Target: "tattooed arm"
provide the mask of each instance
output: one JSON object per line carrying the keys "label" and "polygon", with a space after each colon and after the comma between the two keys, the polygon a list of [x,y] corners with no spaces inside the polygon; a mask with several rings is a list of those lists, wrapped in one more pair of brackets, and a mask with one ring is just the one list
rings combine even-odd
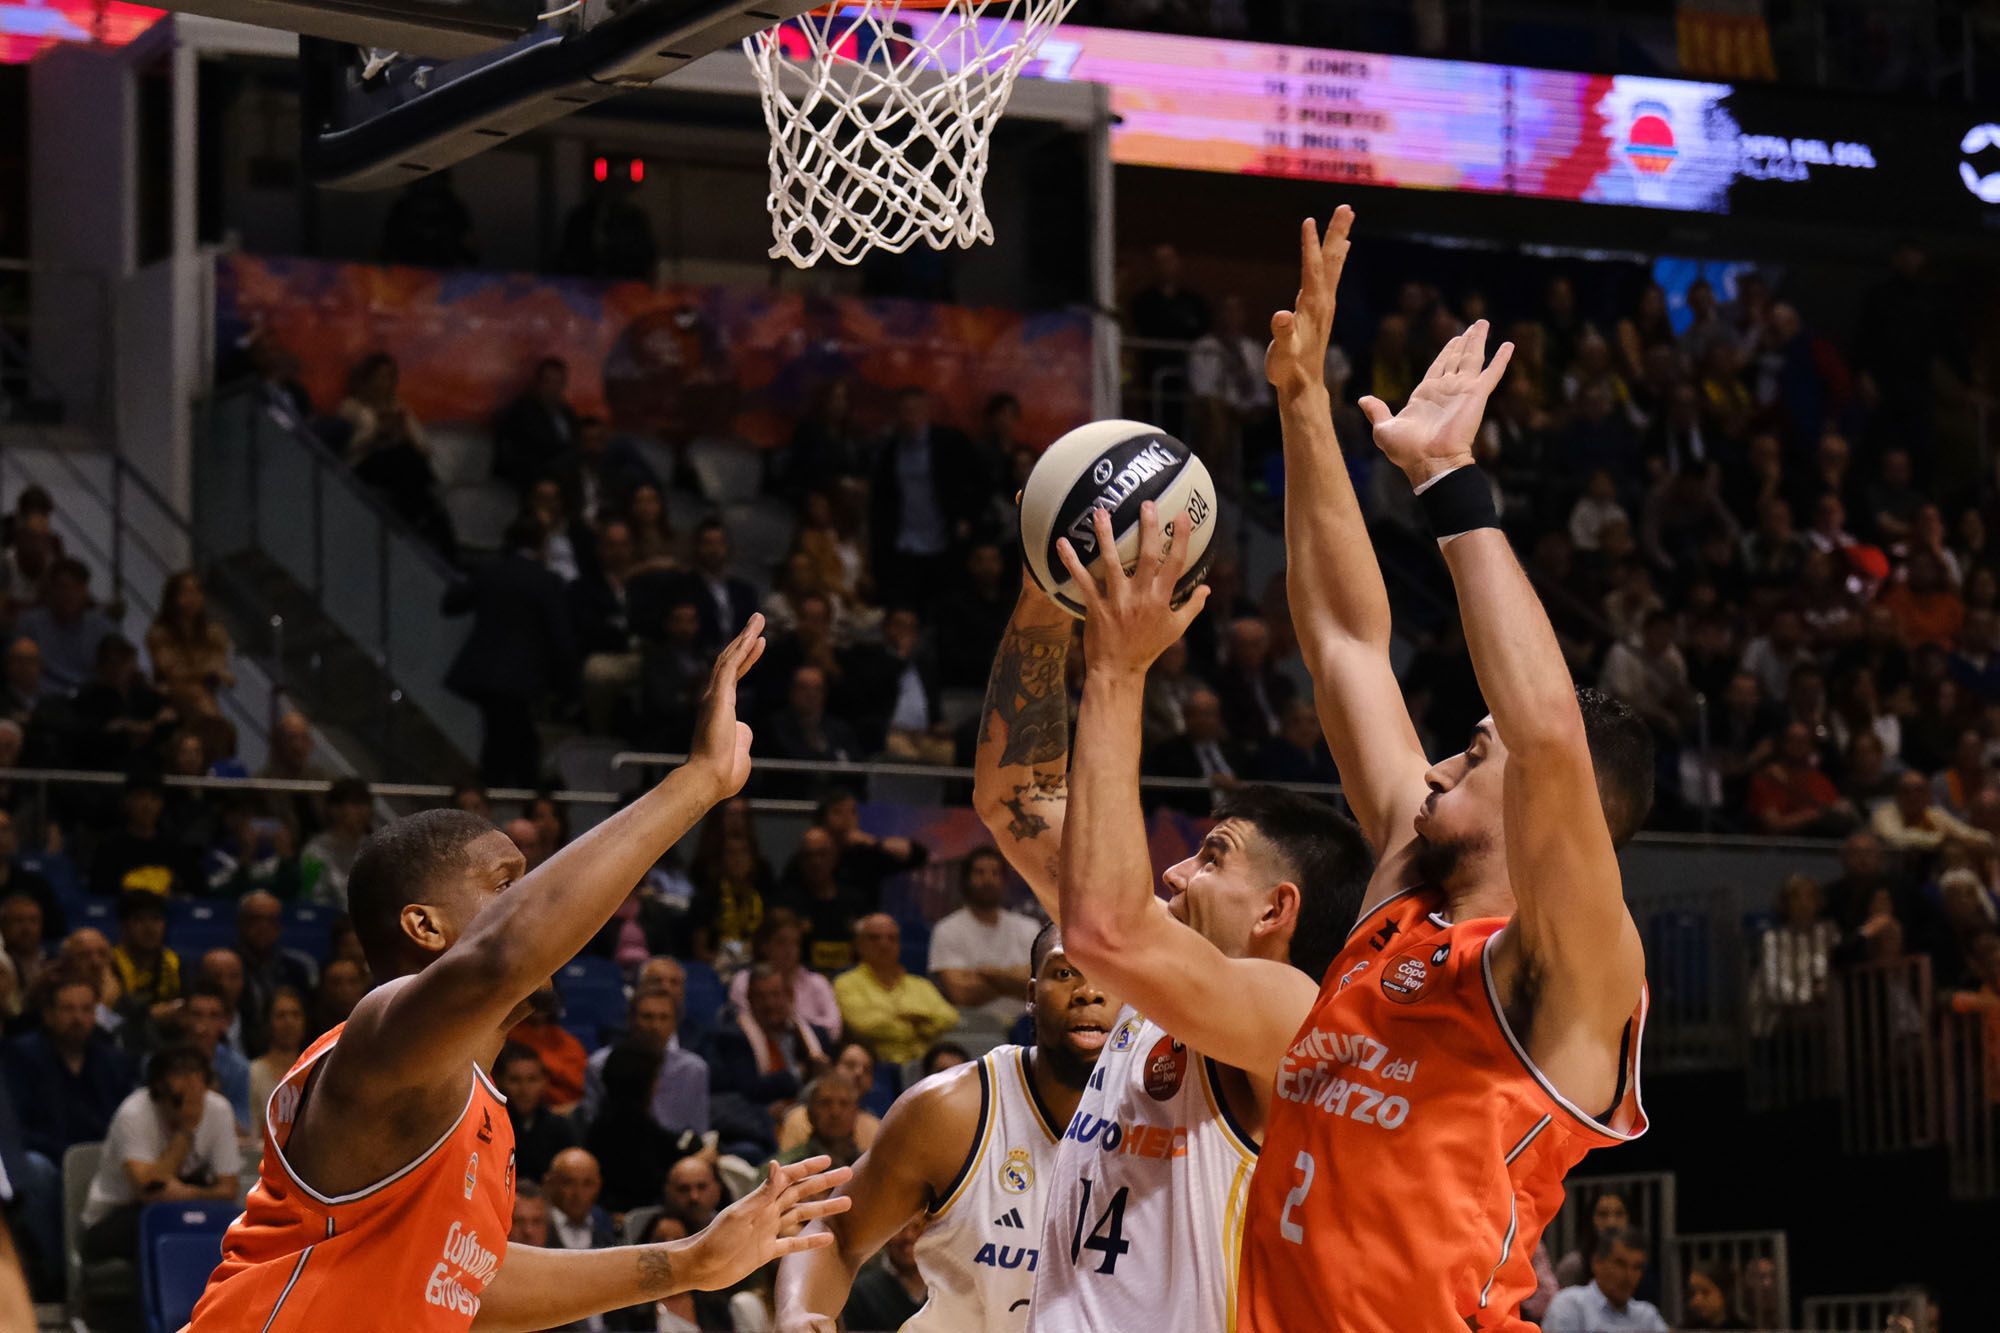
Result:
{"label": "tattooed arm", "polygon": [[1070,719],[1066,682],[1067,659],[1076,622],[1024,576],[1022,593],[999,648],[989,680],[976,753],[974,803],[1004,856],[1023,877],[1052,920],[1058,916],[1058,874],[1067,800]]}

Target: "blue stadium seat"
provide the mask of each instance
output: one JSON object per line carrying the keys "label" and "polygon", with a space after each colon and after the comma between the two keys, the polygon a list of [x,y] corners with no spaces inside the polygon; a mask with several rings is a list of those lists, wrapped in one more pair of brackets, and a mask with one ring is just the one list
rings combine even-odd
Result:
{"label": "blue stadium seat", "polygon": [[[615,964],[603,958],[580,956],[560,969],[554,980],[564,1006],[563,1024],[590,1048],[601,1030],[624,1027],[627,1006],[622,974]],[[589,1039],[583,1035],[584,1028],[591,1031]]]}
{"label": "blue stadium seat", "polygon": [[115,937],[115,902],[108,898],[88,896],[66,905],[71,931],[84,927],[90,927]]}
{"label": "blue stadium seat", "polygon": [[168,903],[168,921],[167,942],[182,957],[184,964],[192,969],[202,953],[215,948],[227,947],[234,941],[236,932],[232,904],[226,902],[169,898]]}
{"label": "blue stadium seat", "polygon": [[901,1090],[901,1068],[888,1062],[878,1060],[872,1087],[862,1098],[861,1108],[878,1117],[885,1115]]}
{"label": "blue stadium seat", "polygon": [[185,1325],[221,1253],[221,1237],[238,1210],[232,1200],[157,1204],[141,1213],[140,1228],[141,1287],[150,1333],[174,1333]]}
{"label": "blue stadium seat", "polygon": [[303,953],[322,966],[330,955],[332,922],[337,913],[331,908],[313,904],[296,904],[285,908],[281,937],[282,947]]}
{"label": "blue stadium seat", "polygon": [[712,1027],[728,1000],[727,990],[712,966],[698,960],[685,960],[684,965],[686,976],[685,1012],[682,1021],[683,1031],[704,1031]]}
{"label": "blue stadium seat", "polygon": [[570,987],[606,987],[622,991],[624,983],[623,973],[615,963],[608,959],[592,955],[579,955],[563,966],[556,975],[556,985],[567,994]]}

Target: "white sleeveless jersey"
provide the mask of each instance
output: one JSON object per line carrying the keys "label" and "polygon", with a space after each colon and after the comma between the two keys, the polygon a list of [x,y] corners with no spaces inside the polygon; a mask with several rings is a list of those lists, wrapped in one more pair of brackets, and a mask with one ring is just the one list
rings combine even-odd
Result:
{"label": "white sleeveless jersey", "polygon": [[1044,1227],[1044,1205],[1054,1173],[1059,1132],[1034,1092],[1025,1048],[1003,1044],[977,1062],[981,1089],[980,1118],[972,1149],[949,1189],[929,1212],[930,1223],[915,1246],[916,1263],[930,1290],[924,1306],[903,1325],[903,1333],[1019,1333],[1027,1327]]}
{"label": "white sleeveless jersey", "polygon": [[1215,1091],[1215,1066],[1127,1007],[1102,1051],[1075,1115],[1065,1131],[1049,1185],[1041,1261],[1036,1270],[1032,1327],[1040,1333],[1225,1333],[1235,1326],[1237,1278],[1244,1213],[1257,1150]]}

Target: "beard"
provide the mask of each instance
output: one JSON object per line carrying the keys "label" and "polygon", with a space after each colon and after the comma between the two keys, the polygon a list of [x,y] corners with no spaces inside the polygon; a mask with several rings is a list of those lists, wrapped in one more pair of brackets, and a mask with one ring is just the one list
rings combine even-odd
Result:
{"label": "beard", "polygon": [[1045,1061],[1049,1071],[1064,1088],[1084,1089],[1097,1061],[1095,1056],[1083,1056],[1070,1047],[1060,1032],[1045,1040],[1038,1032],[1036,1047],[1039,1059]]}
{"label": "beard", "polygon": [[1415,846],[1413,863],[1423,884],[1441,888],[1446,887],[1467,862],[1488,848],[1492,839],[1484,835],[1471,835],[1445,839],[1435,839],[1418,834]]}

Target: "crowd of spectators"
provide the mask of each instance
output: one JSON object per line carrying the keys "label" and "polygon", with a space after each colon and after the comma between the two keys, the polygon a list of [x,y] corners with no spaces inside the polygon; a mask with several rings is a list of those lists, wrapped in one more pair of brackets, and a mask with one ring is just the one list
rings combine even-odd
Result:
{"label": "crowd of spectators", "polygon": [[[686,747],[714,651],[755,610],[768,617],[768,649],[741,694],[759,756],[809,767],[758,775],[758,794],[816,799],[819,813],[781,868],[740,800],[653,872],[593,949],[622,975],[630,1001],[612,1022],[577,1024],[552,992],[513,1036],[496,1069],[522,1144],[522,1231],[579,1243],[698,1229],[743,1162],[818,1149],[849,1159],[867,1146],[886,1097],[919,1069],[999,1040],[1018,1018],[1030,921],[1007,912],[999,859],[978,853],[957,868],[964,907],[932,928],[924,975],[906,968],[902,920],[882,911],[884,879],[925,863],[923,846],[861,829],[855,799],[811,767],[849,758],[968,763],[983,683],[1019,587],[1011,498],[1043,442],[1020,438],[1018,402],[1002,394],[962,430],[919,388],[897,394],[879,431],[860,421],[851,384],[830,383],[767,470],[768,501],[788,506],[795,532],[775,568],[744,567],[719,517],[675,532],[665,499],[688,479],[571,405],[566,366],[550,358],[494,423],[496,468],[522,501],[499,552],[473,560],[443,609],[474,622],[447,682],[481,709],[486,784],[538,787],[550,724],[673,751]],[[2000,1014],[2000,562],[1985,535],[2000,516],[1992,479],[1960,465],[1929,401],[1954,373],[1922,253],[1905,246],[1870,297],[1860,336],[1830,338],[1750,274],[1726,301],[1697,282],[1679,328],[1655,286],[1626,308],[1561,276],[1525,311],[1414,281],[1328,360],[1349,464],[1397,600],[1411,710],[1432,753],[1454,750],[1483,710],[1428,539],[1397,478],[1374,462],[1355,397],[1401,404],[1443,337],[1486,317],[1520,349],[1479,442],[1508,526],[1544,596],[1574,674],[1638,706],[1661,742],[1661,824],[1845,840],[1840,879],[1791,881],[1751,963],[1761,1031],[1822,997],[1833,968],[1923,952],[1955,1008]],[[0,583],[9,630],[0,699],[0,759],[125,772],[122,791],[38,802],[24,785],[0,790],[0,969],[11,1102],[34,1160],[4,1163],[30,1205],[70,1145],[113,1137],[121,1146],[87,1219],[101,1253],[129,1250],[131,1210],[150,1190],[226,1192],[246,1184],[263,1095],[307,1041],[344,1017],[370,982],[350,936],[330,925],[312,950],[279,944],[307,908],[339,917],[347,869],[378,813],[367,786],[348,778],[321,796],[209,795],[163,784],[163,774],[242,773],[224,708],[232,652],[193,572],[169,579],[142,646],[125,640],[53,533],[48,496],[27,490],[7,520]],[[1278,579],[1250,590],[1235,546],[1221,544],[1209,610],[1147,681],[1146,769],[1223,789],[1242,780],[1333,781]],[[1283,490],[1271,407],[1242,303],[1204,297],[1165,248],[1127,306],[1140,364],[1185,374],[1178,422],[1250,518]],[[459,554],[392,360],[373,356],[331,419],[350,463],[416,529]],[[325,779],[308,719],[293,713],[274,729],[266,775]],[[538,799],[504,825],[533,867],[568,840],[561,806]],[[237,930],[227,947],[176,950],[183,903],[221,901]],[[46,1220],[27,1206],[29,1250],[44,1286],[55,1279]],[[264,356],[267,391],[309,420],[280,355]],[[1183,788],[1154,798],[1202,814],[1211,793]],[[454,801],[491,817],[483,789],[467,784]],[[728,1302],[675,1315],[712,1327]]]}

